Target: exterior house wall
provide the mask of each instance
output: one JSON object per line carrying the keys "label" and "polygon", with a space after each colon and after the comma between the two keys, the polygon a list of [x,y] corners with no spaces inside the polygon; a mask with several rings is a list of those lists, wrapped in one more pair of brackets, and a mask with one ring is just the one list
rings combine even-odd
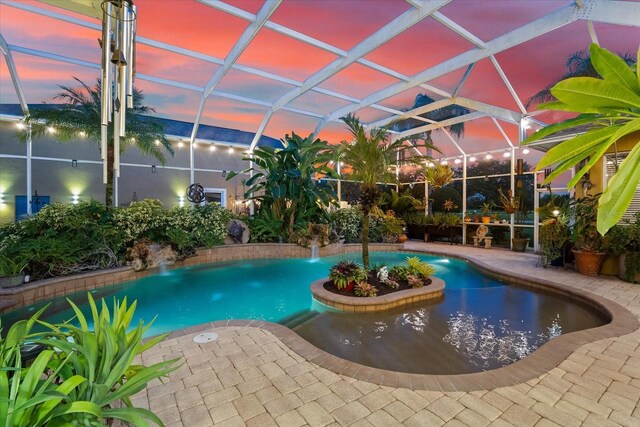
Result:
{"label": "exterior house wall", "polygon": [[[102,181],[102,167],[98,143],[80,139],[62,143],[58,142],[54,136],[33,139],[32,189],[42,196],[50,196],[50,202],[69,203],[73,202],[72,196],[77,195],[80,200],[97,200],[104,203],[104,185]],[[121,174],[118,184],[120,206],[127,206],[135,193],[138,200],[146,198],[156,198],[161,200],[165,207],[177,206],[189,183],[189,143],[170,139],[175,151],[175,157],[166,152],[166,162],[164,166],[154,157],[143,154],[134,146],[128,147],[121,157]],[[15,195],[26,195],[26,146],[19,139],[14,122],[0,121],[0,193],[2,197],[0,207],[0,224],[15,220]],[[215,151],[210,150],[210,143],[197,143],[194,155],[195,181],[208,188],[223,188],[227,190],[227,207],[232,207],[236,198],[242,199],[241,175],[228,182],[222,175],[222,171],[242,170],[249,164],[242,160],[244,150],[236,146],[230,154],[228,146],[217,145]],[[71,159],[79,160],[76,168],[72,167]],[[156,173],[152,173],[152,165],[156,165]],[[8,155],[22,158],[7,158]],[[54,159],[37,159],[41,157]]]}

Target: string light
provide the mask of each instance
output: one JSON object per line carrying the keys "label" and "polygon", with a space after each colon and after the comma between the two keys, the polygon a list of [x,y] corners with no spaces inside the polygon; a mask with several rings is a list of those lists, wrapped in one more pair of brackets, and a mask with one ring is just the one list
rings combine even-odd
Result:
{"label": "string light", "polygon": [[508,151],[506,151],[503,155],[504,158],[508,158],[511,157],[511,153]]}
{"label": "string light", "polygon": [[488,153],[485,156],[485,160],[489,160],[493,159],[493,158],[492,154]]}
{"label": "string light", "polygon": [[79,134],[80,137],[85,137],[86,135],[87,134],[83,131],[80,131]]}
{"label": "string light", "polygon": [[156,146],[160,145],[160,142],[157,138],[154,142]]}
{"label": "string light", "polygon": [[525,148],[522,152],[524,155],[529,154],[530,150],[527,148]]}
{"label": "string light", "polygon": [[469,156],[469,161],[472,162],[476,162],[476,160],[477,160],[475,156],[471,156],[470,158]]}
{"label": "string light", "polygon": [[229,147],[228,149],[228,153],[231,154],[235,151],[234,150],[233,147]]}
{"label": "string light", "polygon": [[184,143],[183,142],[179,142],[178,144],[178,148],[182,148],[184,147]]}
{"label": "string light", "polygon": [[22,129],[26,128],[25,127],[24,123],[20,122],[19,121],[16,125],[17,128],[22,130]]}
{"label": "string light", "polygon": [[53,133],[52,134],[56,132],[56,129],[54,127],[50,126],[48,128],[47,126],[47,130],[49,133]]}
{"label": "string light", "polygon": [[439,163],[444,166],[447,165],[448,165],[448,161],[447,160],[443,160]]}
{"label": "string light", "polygon": [[215,145],[211,145],[210,148],[210,150],[211,152],[216,151],[216,147]]}
{"label": "string light", "polygon": [[459,164],[463,162],[462,161],[460,158],[456,158],[454,161],[455,164]]}

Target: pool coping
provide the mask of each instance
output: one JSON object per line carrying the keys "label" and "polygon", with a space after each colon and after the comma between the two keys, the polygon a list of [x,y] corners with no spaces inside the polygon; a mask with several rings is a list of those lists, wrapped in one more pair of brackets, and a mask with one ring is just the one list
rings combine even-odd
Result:
{"label": "pool coping", "polygon": [[486,274],[513,285],[543,290],[568,297],[591,306],[609,319],[609,323],[599,327],[564,334],[548,341],[530,354],[516,362],[507,366],[483,372],[449,375],[417,374],[393,371],[370,367],[335,356],[311,344],[291,329],[280,324],[257,320],[224,320],[205,323],[169,333],[167,340],[222,327],[253,327],[269,331],[291,350],[308,361],[338,374],[384,386],[405,388],[413,390],[429,390],[443,392],[465,392],[485,390],[517,385],[539,377],[555,368],[577,349],[583,345],[604,339],[621,336],[634,332],[640,328],[639,320],[630,311],[615,302],[587,291],[579,290],[560,283],[538,278],[532,279],[485,263],[471,256],[456,255],[446,252],[416,250],[400,248],[398,252],[408,252],[450,257],[469,262]]}
{"label": "pool coping", "polygon": [[442,279],[435,277],[429,277],[433,281],[430,284],[419,288],[402,290],[379,296],[373,297],[355,297],[333,293],[325,289],[323,285],[330,279],[326,277],[316,280],[311,284],[310,289],[313,298],[317,301],[325,305],[341,311],[358,313],[383,311],[402,306],[411,303],[430,300],[442,297],[445,289],[445,283]]}

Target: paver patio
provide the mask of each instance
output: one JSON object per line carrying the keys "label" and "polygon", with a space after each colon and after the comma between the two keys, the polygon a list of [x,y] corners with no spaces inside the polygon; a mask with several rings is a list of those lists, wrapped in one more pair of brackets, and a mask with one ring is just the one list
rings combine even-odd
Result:
{"label": "paver patio", "polygon": [[[607,426],[611,425],[640,426],[640,330],[624,336],[597,341],[580,347],[554,369],[539,377],[514,386],[468,392],[444,392],[437,390],[415,390],[382,386],[336,373],[309,362],[284,344],[268,330],[250,326],[225,326],[214,329],[221,336],[217,341],[200,345],[193,342],[193,334],[171,338],[143,354],[141,359],[147,364],[181,356],[185,363],[162,384],[156,380],[135,398],[135,405],[152,408],[168,426],[277,426],[325,425],[384,426],[402,425],[415,426],[483,426],[488,425],[543,426]],[[404,249],[465,256],[498,268],[575,287],[610,299],[625,307],[638,317],[640,313],[640,287],[609,277],[586,277],[568,270],[536,267],[538,256],[494,249],[488,250],[465,247],[407,242]]]}

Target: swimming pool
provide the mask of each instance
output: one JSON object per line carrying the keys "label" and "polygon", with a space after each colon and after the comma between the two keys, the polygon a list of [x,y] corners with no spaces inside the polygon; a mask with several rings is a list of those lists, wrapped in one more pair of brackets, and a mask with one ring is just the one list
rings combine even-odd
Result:
{"label": "swimming pool", "polygon": [[[464,261],[436,256],[395,252],[371,252],[371,263],[392,265],[402,263],[407,256],[416,256],[436,266],[436,275],[446,282],[445,296],[443,300],[395,310],[375,315],[351,315],[334,312],[313,301],[309,288],[312,282],[327,275],[330,266],[343,259],[359,260],[360,254],[355,253],[316,259],[264,259],[231,261],[178,269],[134,281],[92,291],[95,298],[127,297],[138,302],[137,315],[146,322],[158,316],[146,335],[150,336],[216,320],[231,319],[257,319],[286,324],[313,344],[341,357],[371,366],[424,373],[425,360],[409,367],[399,355],[396,342],[406,342],[413,345],[400,352],[409,355],[420,355],[436,344],[444,349],[431,355],[444,361],[451,360],[469,367],[455,372],[471,372],[503,366],[521,358],[558,334],[594,327],[606,323],[597,312],[567,298],[508,285],[489,278]],[[45,316],[46,320],[56,322],[69,319],[73,315],[65,299],[59,298],[53,301]],[[41,303],[2,316],[3,325],[24,317],[45,304]],[[86,293],[71,296],[87,312]],[[367,354],[376,354],[375,360],[367,359]]]}

